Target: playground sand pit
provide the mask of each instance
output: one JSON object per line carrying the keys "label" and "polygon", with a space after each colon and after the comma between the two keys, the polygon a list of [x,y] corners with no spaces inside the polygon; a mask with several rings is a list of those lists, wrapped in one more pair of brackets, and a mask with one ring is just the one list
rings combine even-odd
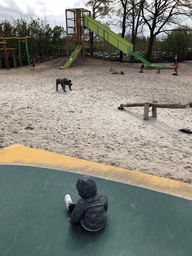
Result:
{"label": "playground sand pit", "polygon": [[[179,129],[186,128],[192,130],[192,109],[157,109],[157,118],[150,117],[147,121],[143,120],[144,107],[126,108],[124,112],[117,109],[120,104],[158,101],[158,103],[178,103],[185,104],[192,101],[192,62],[180,63],[179,76],[172,76],[173,66],[166,64],[170,69],[162,69],[158,75],[156,69],[144,69],[144,73],[139,73],[141,64],[115,63],[89,59],[84,61],[76,60],[69,69],[59,69],[65,62],[64,58],[48,62],[37,64],[35,68],[29,67],[23,67],[16,69],[0,70],[0,149],[2,150],[9,146],[17,144],[53,152],[108,165],[176,180],[192,184],[192,135],[180,132]],[[72,92],[66,85],[66,93],[62,92],[61,85],[56,93],[55,79],[64,77],[73,81]],[[110,68],[119,71],[123,71],[125,75],[114,75],[109,72]]]}

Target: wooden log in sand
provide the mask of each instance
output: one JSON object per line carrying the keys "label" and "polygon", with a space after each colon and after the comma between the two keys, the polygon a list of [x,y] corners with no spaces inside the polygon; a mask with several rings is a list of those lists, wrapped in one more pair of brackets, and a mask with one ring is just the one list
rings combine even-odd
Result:
{"label": "wooden log in sand", "polygon": [[[165,108],[184,108],[188,107],[188,105],[189,103],[185,105],[177,104],[166,104],[152,103],[148,103],[149,105],[149,107]],[[129,103],[125,104],[120,104],[121,107],[140,107],[145,106],[146,103]],[[192,103],[191,101],[191,105],[192,107]]]}
{"label": "wooden log in sand", "polygon": [[153,103],[155,102],[151,103],[145,102],[147,103],[134,103],[120,104],[120,108],[118,109],[122,108],[123,109],[125,107],[143,107],[144,105],[144,114],[143,116],[144,120],[148,120],[149,119],[148,115],[149,111],[149,108],[152,107],[152,117],[156,118],[157,116],[157,108],[164,108],[177,109],[188,108],[192,108],[192,102],[189,102],[189,103],[185,105],[181,104],[165,104]]}

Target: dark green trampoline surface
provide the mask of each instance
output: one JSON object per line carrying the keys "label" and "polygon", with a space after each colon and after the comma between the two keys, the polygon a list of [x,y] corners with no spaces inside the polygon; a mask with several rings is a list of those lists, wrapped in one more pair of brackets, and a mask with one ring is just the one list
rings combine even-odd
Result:
{"label": "dark green trampoline surface", "polygon": [[152,256],[192,256],[192,201],[139,187],[98,178],[94,178],[97,184],[98,191],[107,196],[109,202],[108,217],[107,224],[103,230],[96,233],[91,233],[84,230],[80,225],[71,225],[68,221],[69,216],[64,201],[65,194],[69,193],[75,203],[80,198],[76,189],[76,181],[82,175],[64,171],[34,167],[7,165],[0,165],[0,256],[60,256],[67,255],[71,256],[75,255],[108,256],[143,256],[147,255]]}

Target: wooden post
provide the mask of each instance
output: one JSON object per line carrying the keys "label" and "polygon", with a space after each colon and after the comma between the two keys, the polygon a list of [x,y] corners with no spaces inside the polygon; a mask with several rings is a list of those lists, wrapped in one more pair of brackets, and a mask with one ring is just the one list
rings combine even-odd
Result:
{"label": "wooden post", "polygon": [[[8,70],[9,68],[9,64],[8,55],[6,49],[6,44],[2,44],[3,52],[4,50],[4,55],[5,65]],[[0,37],[3,37],[3,32],[2,25],[0,25]],[[5,42],[3,41],[5,40],[1,39],[2,42]]]}
{"label": "wooden post", "polygon": [[14,66],[17,70],[17,63],[15,53],[15,49],[13,49],[13,58]]}
{"label": "wooden post", "polygon": [[20,39],[18,39],[19,51],[19,56],[20,68],[22,66],[21,53],[21,48]]}
{"label": "wooden post", "polygon": [[160,68],[157,68],[157,74],[160,74]]}
{"label": "wooden post", "polygon": [[153,106],[152,107],[152,117],[157,118],[157,107]]}
{"label": "wooden post", "polygon": [[8,55],[5,45],[4,46],[4,55],[5,65],[7,69],[8,71],[9,69],[9,64]]}
{"label": "wooden post", "polygon": [[[82,34],[81,17],[82,19],[81,15],[81,11],[80,9],[76,9],[76,15],[77,29],[77,42],[75,43],[80,44],[82,43],[82,36],[81,38]],[[78,54],[78,57],[81,57],[81,50]]]}
{"label": "wooden post", "polygon": [[149,119],[148,115],[149,109],[150,104],[149,103],[145,103],[144,106],[144,120],[148,120]]}
{"label": "wooden post", "polygon": [[[34,68],[35,66],[35,60],[33,52],[32,42],[32,38],[31,37],[29,42],[30,46],[30,54],[31,52],[32,64]],[[30,30],[28,27],[28,36],[30,36]]]}

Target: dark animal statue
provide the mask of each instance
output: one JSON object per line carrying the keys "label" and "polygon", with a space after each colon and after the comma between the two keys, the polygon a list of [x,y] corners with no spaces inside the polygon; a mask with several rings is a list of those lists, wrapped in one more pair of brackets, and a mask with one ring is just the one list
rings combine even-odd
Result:
{"label": "dark animal statue", "polygon": [[72,90],[71,87],[72,85],[71,80],[69,80],[65,78],[61,79],[61,78],[57,79],[56,80],[56,91],[58,91],[58,85],[61,84],[61,86],[64,92],[66,92],[65,87],[65,85],[68,85],[70,90]]}

